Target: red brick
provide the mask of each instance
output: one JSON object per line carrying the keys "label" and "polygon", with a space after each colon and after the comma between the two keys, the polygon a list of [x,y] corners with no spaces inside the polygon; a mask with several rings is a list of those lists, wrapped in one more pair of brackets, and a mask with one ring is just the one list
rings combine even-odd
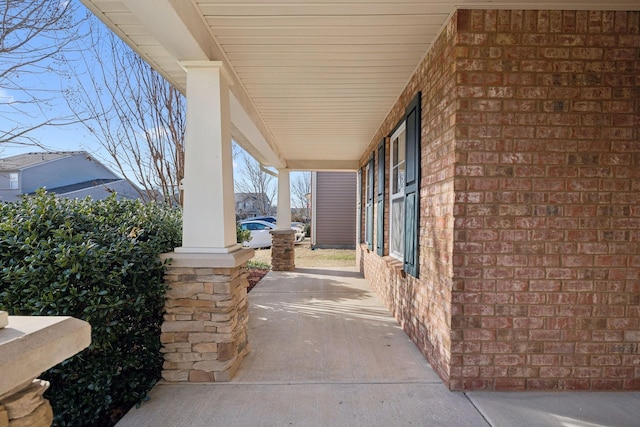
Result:
{"label": "red brick", "polygon": [[526,379],[512,378],[499,378],[495,380],[494,385],[495,390],[500,391],[520,391],[526,389]]}
{"label": "red brick", "polygon": [[640,390],[640,378],[636,378],[638,379],[623,379],[622,384],[623,382],[622,389],[623,390]]}
{"label": "red brick", "polygon": [[622,380],[604,379],[593,379],[591,389],[594,391],[617,391],[622,389]]}
{"label": "red brick", "polygon": [[493,361],[493,356],[484,354],[464,354],[462,357],[464,365],[479,365],[477,366],[486,365],[491,365]]}
{"label": "red brick", "polygon": [[603,373],[604,378],[614,378],[625,379],[632,378],[634,374],[634,369],[629,367],[613,367],[609,368],[604,368]]}
{"label": "red brick", "polygon": [[498,354],[494,356],[494,363],[499,366],[504,366],[523,365],[526,359],[524,355],[502,355]]}
{"label": "red brick", "polygon": [[596,355],[591,357],[591,366],[619,366],[622,362],[622,358],[617,355]]}
{"label": "red brick", "polygon": [[530,340],[537,341],[556,341],[560,340],[561,334],[560,336],[560,331],[554,330],[529,330],[529,336]]}
{"label": "red brick", "polygon": [[584,391],[589,390],[591,384],[589,380],[585,380],[570,378],[565,379],[560,379],[558,386],[559,390],[576,391]]}
{"label": "red brick", "polygon": [[[508,343],[500,342],[482,342],[482,348],[481,352],[484,353],[494,354],[505,353],[509,353],[513,351],[512,345]],[[500,364],[495,362],[495,358],[493,363]]]}
{"label": "red brick", "polygon": [[[539,377],[539,368],[526,365],[520,364],[503,363],[502,365],[508,366],[507,376],[512,377]],[[514,355],[519,356],[516,360],[521,360],[519,357],[523,355]],[[509,361],[506,358],[505,361]]]}
{"label": "red brick", "polygon": [[573,369],[569,367],[553,366],[541,366],[539,372],[541,378],[565,378],[570,376]]}
{"label": "red brick", "polygon": [[562,366],[579,367],[588,367],[590,363],[590,359],[589,355],[573,354],[566,354],[562,356]]}
{"label": "red brick", "polygon": [[577,367],[573,368],[573,372],[572,376],[576,378],[598,378],[602,376],[602,369],[593,367]]}

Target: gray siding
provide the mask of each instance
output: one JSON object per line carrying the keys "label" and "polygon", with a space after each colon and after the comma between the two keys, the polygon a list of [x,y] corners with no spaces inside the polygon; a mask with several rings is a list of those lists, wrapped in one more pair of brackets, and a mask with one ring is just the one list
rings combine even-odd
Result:
{"label": "gray siding", "polygon": [[27,168],[22,172],[22,193],[31,193],[42,187],[50,189],[87,181],[98,179],[112,179],[118,177],[99,163],[84,155],[80,154],[48,162]]}
{"label": "gray siding", "polygon": [[356,236],[356,180],[357,174],[352,172],[316,172],[316,192],[312,201],[315,205],[315,217],[311,220],[316,221],[315,228],[315,245],[320,248],[355,248]]}

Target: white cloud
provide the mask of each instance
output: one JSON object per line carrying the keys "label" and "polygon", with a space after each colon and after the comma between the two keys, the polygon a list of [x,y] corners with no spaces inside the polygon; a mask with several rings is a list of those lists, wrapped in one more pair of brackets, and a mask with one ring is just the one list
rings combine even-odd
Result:
{"label": "white cloud", "polygon": [[3,103],[9,104],[14,102],[15,100],[15,98],[9,94],[6,90],[2,89],[0,89],[0,104]]}
{"label": "white cloud", "polygon": [[151,140],[156,141],[164,138],[168,138],[170,136],[167,128],[160,126],[158,126],[158,127],[146,129],[145,131],[146,135],[145,136],[147,137]]}

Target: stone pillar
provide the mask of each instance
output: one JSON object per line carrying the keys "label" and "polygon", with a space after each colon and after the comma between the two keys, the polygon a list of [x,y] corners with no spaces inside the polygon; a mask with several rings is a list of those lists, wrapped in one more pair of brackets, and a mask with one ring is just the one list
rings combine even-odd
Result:
{"label": "stone pillar", "polygon": [[271,231],[272,239],[272,261],[271,261],[273,271],[293,271],[295,267],[295,233],[291,228],[290,179],[290,173],[288,169],[278,169],[278,194],[277,217],[277,226],[276,230]]}
{"label": "stone pillar", "polygon": [[48,427],[52,424],[53,418],[53,414],[51,406],[48,400],[43,397],[44,392],[49,388],[49,382],[38,379],[34,379],[22,384],[0,396],[0,427]]}
{"label": "stone pillar", "polygon": [[47,427],[51,425],[53,418],[52,408],[47,400],[43,398],[43,393],[49,388],[49,382],[35,378],[48,369],[86,348],[91,343],[91,328],[87,322],[64,316],[7,316],[6,312],[0,312],[0,427]]}
{"label": "stone pillar", "polygon": [[272,245],[271,249],[272,253],[272,258],[271,262],[273,271],[293,271],[295,268],[295,231],[291,229],[285,230],[276,229],[276,230],[271,231],[272,239]]}
{"label": "stone pillar", "polygon": [[229,254],[192,254],[174,253],[164,254],[160,257],[169,263],[165,278],[169,286],[165,306],[166,312],[161,334],[162,350],[165,360],[162,373],[163,380],[170,382],[222,382],[231,380],[249,350],[247,335],[248,300],[247,295],[247,263],[254,255],[253,249],[242,249]]}

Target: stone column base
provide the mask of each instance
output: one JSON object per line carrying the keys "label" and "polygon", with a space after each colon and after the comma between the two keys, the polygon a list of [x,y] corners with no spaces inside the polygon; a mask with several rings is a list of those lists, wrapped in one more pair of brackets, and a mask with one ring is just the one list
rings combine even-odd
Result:
{"label": "stone column base", "polygon": [[47,427],[51,426],[53,419],[53,414],[52,409],[48,400],[43,398],[43,394],[49,387],[49,382],[38,379],[34,379],[11,390],[0,396],[0,427]]}
{"label": "stone column base", "polygon": [[249,350],[246,327],[248,311],[247,286],[247,261],[253,257],[254,249],[242,249],[228,254],[204,254],[172,253],[160,255],[168,264],[165,279],[169,286],[165,304],[165,319],[161,329],[161,339],[165,361],[163,365],[162,378],[169,382],[222,382],[231,380]]}
{"label": "stone column base", "polygon": [[272,259],[271,263],[273,271],[293,271],[295,268],[295,230],[274,230],[270,232],[272,236],[272,247],[271,249]]}

